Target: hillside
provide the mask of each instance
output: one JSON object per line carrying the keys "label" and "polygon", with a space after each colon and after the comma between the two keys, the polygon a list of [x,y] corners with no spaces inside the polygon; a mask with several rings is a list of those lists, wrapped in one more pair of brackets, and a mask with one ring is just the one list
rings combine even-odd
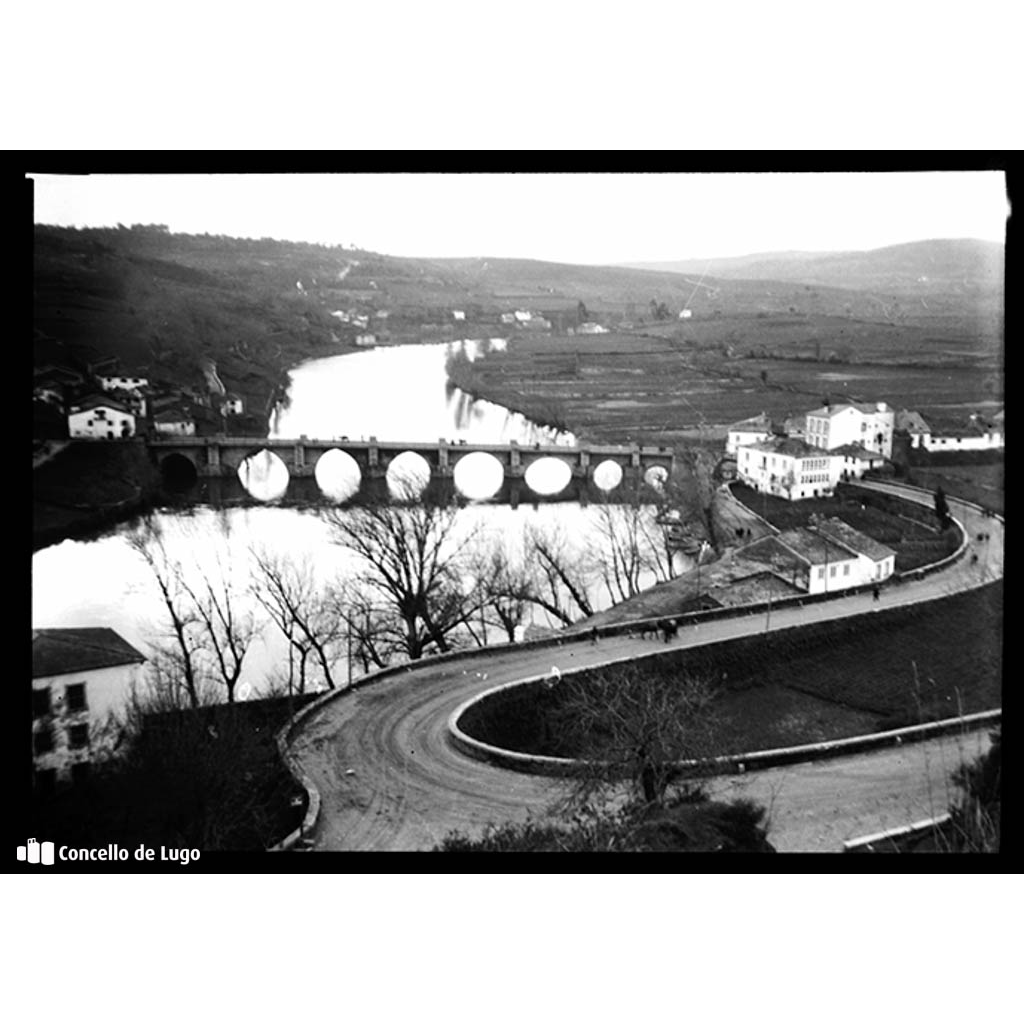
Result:
{"label": "hillside", "polygon": [[[888,400],[906,388],[905,367],[927,368],[928,380],[914,393],[937,403],[998,398],[1002,334],[1001,293],[992,289],[995,252],[987,243],[928,242],[865,253],[816,254],[792,253],[722,262],[717,276],[628,268],[580,266],[508,258],[414,259],[304,243],[174,234],[159,226],[83,230],[36,226],[34,261],[34,363],[63,362],[83,367],[109,356],[158,383],[205,388],[203,368],[212,362],[227,389],[243,395],[253,433],[266,433],[267,412],[286,381],[287,370],[304,360],[356,350],[356,336],[371,331],[379,344],[433,342],[465,337],[512,336],[508,356],[492,366],[503,371],[499,388],[479,373],[473,391],[500,401],[514,391],[524,409],[537,401],[592,407],[582,419],[596,426],[610,409],[658,405],[658,424],[672,418],[681,384],[700,389],[702,399],[688,398],[686,423],[723,422],[758,412],[766,400],[764,379],[783,388],[776,404],[805,403],[804,392],[816,396],[836,378],[834,363],[883,366]],[[522,331],[501,323],[501,314],[525,308],[545,315],[551,330]],[[607,342],[568,336],[583,314],[613,331]],[[649,375],[632,359],[653,346],[660,354]],[[542,369],[538,356],[546,351],[569,365]],[[635,436],[643,424],[622,422],[611,433]],[[736,394],[719,410],[711,400],[723,388]],[[862,377],[857,390],[875,394],[880,384]],[[624,369],[637,395],[619,393]],[[850,288],[853,279],[872,287]]]}
{"label": "hillside", "polygon": [[999,299],[1003,288],[1004,264],[1003,246],[999,243],[972,239],[944,239],[914,242],[860,252],[791,252],[756,254],[732,258],[636,264],[629,265],[653,271],[670,271],[686,274],[699,274],[705,270],[715,277],[732,279],[786,281],[814,285],[884,292],[939,301],[951,292],[959,298],[975,299],[989,303]]}

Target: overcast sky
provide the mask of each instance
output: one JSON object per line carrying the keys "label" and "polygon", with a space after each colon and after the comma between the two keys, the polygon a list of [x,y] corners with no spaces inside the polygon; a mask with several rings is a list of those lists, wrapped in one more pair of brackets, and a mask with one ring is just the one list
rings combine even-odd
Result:
{"label": "overcast sky", "polygon": [[29,175],[36,180],[35,222],[81,226],[164,223],[173,231],[342,244],[400,256],[495,256],[594,264],[701,258],[787,250],[861,250],[923,239],[969,237],[1003,241],[1008,210],[1003,172],[935,172],[882,173],[610,174],[103,175],[81,176]]}

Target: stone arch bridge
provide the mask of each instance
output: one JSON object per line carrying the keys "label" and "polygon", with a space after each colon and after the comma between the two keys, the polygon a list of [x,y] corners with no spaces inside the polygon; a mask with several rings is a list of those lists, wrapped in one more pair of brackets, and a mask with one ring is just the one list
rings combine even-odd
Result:
{"label": "stone arch bridge", "polygon": [[[337,449],[355,461],[360,473],[360,487],[353,500],[370,500],[381,495],[388,468],[394,460],[408,451],[421,457],[428,465],[435,495],[452,492],[455,470],[461,458],[478,451],[492,456],[503,470],[504,482],[493,499],[515,505],[520,501],[612,499],[668,479],[674,468],[674,452],[668,447],[629,445],[526,446],[515,443],[483,444],[446,441],[426,442],[335,439],[268,439],[226,436],[196,437],[154,437],[147,442],[150,455],[167,476],[168,470],[183,469],[198,481],[237,480],[239,468],[250,457],[267,450],[281,459],[289,473],[288,497],[315,497],[318,492],[314,480],[317,463],[327,453]],[[569,467],[565,485],[552,495],[533,492],[526,478],[531,465],[543,459],[555,459]],[[601,466],[601,474],[597,484],[593,475]]]}

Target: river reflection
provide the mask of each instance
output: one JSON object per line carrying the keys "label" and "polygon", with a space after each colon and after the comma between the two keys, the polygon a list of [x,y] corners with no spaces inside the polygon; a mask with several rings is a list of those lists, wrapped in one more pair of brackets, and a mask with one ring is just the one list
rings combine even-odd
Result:
{"label": "river reflection", "polygon": [[[539,426],[493,403],[476,401],[448,382],[444,361],[456,352],[471,360],[503,340],[391,347],[316,360],[292,371],[288,403],[276,410],[271,437],[351,438],[376,436],[378,440],[433,441],[442,438],[470,443],[575,444],[574,436]],[[110,626],[147,655],[154,641],[166,633],[165,611],[151,572],[128,542],[139,526],[122,526],[94,542],[65,541],[33,555],[33,627]],[[353,554],[331,541],[329,527],[315,511],[294,507],[235,507],[218,509],[198,506],[178,511],[164,510],[153,517],[168,553],[194,580],[229,571],[236,585],[247,584],[253,548],[286,555],[293,563],[309,562],[309,571],[322,581],[352,578],[358,567]],[[456,535],[478,528],[481,547],[499,543],[515,555],[529,526],[561,534],[575,553],[599,551],[598,509],[567,501],[555,504],[467,506],[458,512]],[[268,623],[247,656],[241,681],[256,695],[280,672],[288,650],[276,627]],[[280,496],[282,480],[269,459],[266,467],[250,467],[248,486],[266,486],[268,501]],[[471,474],[460,488],[471,497],[489,497],[495,484],[493,467],[478,459],[479,481]],[[342,501],[351,487],[352,467],[340,460],[338,469],[334,499]],[[609,606],[613,597],[597,582],[589,595],[596,611]],[[539,626],[558,625],[537,609],[530,621]],[[259,611],[258,603],[250,596],[249,607]],[[491,642],[502,638],[492,629]],[[468,460],[463,474],[474,469]]]}
{"label": "river reflection", "polygon": [[311,361],[290,372],[289,402],[276,410],[271,427],[271,438],[377,438],[383,441],[435,441],[441,438],[477,443],[502,443],[575,445],[577,439],[570,433],[539,426],[519,414],[487,401],[476,400],[449,382],[446,371],[447,357],[462,352],[471,361],[489,348],[504,347],[504,339],[388,347]]}
{"label": "river reflection", "polygon": [[[33,558],[33,627],[109,626],[146,654],[152,653],[152,641],[167,634],[166,614],[150,570],[128,542],[141,527],[128,524],[99,539],[87,542],[65,541],[37,552]],[[170,557],[180,563],[192,586],[201,586],[205,575],[218,579],[228,571],[236,588],[248,583],[253,549],[287,554],[290,562],[308,564],[318,583],[353,578],[360,565],[346,548],[332,542],[329,525],[313,510],[257,506],[226,509],[194,508],[186,512],[160,512],[152,520]],[[572,554],[584,554],[598,541],[600,509],[567,503],[532,506],[470,506],[458,511],[454,540],[476,529],[481,548],[500,543],[514,559],[523,549],[525,531],[531,527],[564,537]],[[286,660],[288,650],[277,628],[268,622],[247,656],[241,679],[255,696],[264,691]],[[610,606],[612,599],[596,580],[589,594],[597,611]],[[538,608],[528,621],[539,626],[559,625]],[[261,614],[257,601],[250,597],[245,606]],[[490,642],[504,639],[492,628]],[[344,677],[344,651],[337,675]],[[647,574],[646,583],[655,583],[654,574]],[[680,555],[676,571],[685,566]]]}

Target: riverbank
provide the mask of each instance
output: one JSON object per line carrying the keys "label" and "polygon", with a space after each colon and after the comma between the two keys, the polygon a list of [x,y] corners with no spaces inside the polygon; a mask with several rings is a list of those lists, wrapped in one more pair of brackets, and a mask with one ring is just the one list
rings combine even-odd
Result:
{"label": "riverbank", "polygon": [[149,460],[144,442],[140,438],[126,441],[72,441],[50,459],[33,469],[33,552],[66,539],[81,539],[96,535],[151,508],[159,501],[161,494],[159,473]]}

